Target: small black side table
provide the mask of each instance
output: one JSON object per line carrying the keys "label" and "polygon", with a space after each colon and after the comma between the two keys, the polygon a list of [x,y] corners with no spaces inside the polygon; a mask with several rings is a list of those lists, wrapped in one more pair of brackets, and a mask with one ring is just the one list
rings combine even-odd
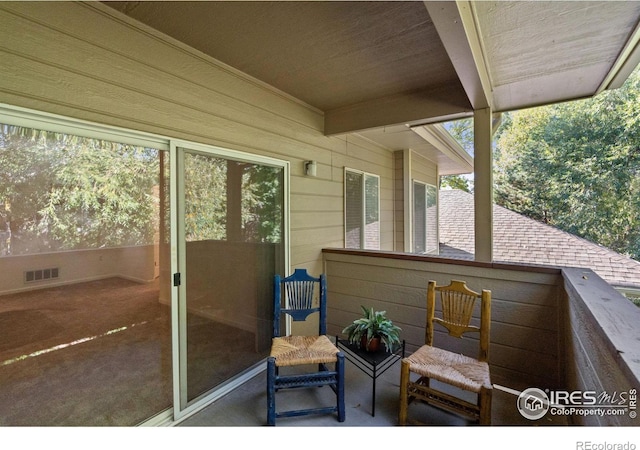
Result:
{"label": "small black side table", "polygon": [[372,395],[372,411],[371,415],[375,416],[376,379],[391,367],[395,363],[403,358],[405,354],[405,341],[403,340],[400,348],[394,352],[389,352],[384,350],[380,350],[376,352],[368,352],[361,349],[359,345],[351,344],[347,339],[339,339],[336,335],[336,345],[339,349],[343,349],[346,358],[373,380]]}

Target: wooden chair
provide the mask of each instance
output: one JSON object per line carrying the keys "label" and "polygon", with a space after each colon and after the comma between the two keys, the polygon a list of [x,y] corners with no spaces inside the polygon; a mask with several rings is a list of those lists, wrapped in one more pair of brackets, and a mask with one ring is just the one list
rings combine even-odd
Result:
{"label": "wooden chair", "polygon": [[[292,275],[283,279],[277,274],[274,280],[274,321],[272,345],[270,355],[267,360],[267,381],[268,425],[274,426],[277,418],[299,416],[311,414],[329,414],[337,412],[339,422],[345,421],[344,382],[344,356],[326,335],[326,279],[324,273],[318,278],[311,277],[305,269],[296,269]],[[278,412],[276,408],[276,391],[283,389],[316,387],[329,385],[336,395],[336,406],[284,411]],[[319,334],[312,336],[281,336],[281,318],[289,316],[294,321],[305,321],[309,315],[319,312]],[[317,371],[307,369],[292,374],[280,375],[280,367],[308,366],[317,367]],[[314,299],[317,295],[319,305],[314,307]]]}
{"label": "wooden chair", "polygon": [[[464,281],[452,280],[448,286],[436,286],[435,281],[429,281],[427,293],[427,310],[425,344],[409,357],[402,359],[401,367],[399,425],[407,425],[408,404],[416,399],[440,408],[469,417],[484,425],[491,424],[491,409],[492,387],[488,362],[491,302],[491,291],[483,290],[481,294],[468,289]],[[434,324],[442,325],[451,336],[462,338],[466,332],[479,332],[479,354],[478,359],[455,353],[433,346]],[[476,402],[466,401],[457,396],[436,389],[429,383],[432,379],[475,394]],[[481,300],[480,311],[480,327],[469,325],[477,298]],[[436,292],[440,293],[442,317],[435,317]],[[417,376],[417,381],[411,381],[412,375]],[[419,423],[413,419],[411,423]]]}

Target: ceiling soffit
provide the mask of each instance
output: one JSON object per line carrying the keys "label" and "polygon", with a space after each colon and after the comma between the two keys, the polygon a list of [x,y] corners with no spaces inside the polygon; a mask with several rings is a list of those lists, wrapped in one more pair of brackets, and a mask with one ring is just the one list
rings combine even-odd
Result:
{"label": "ceiling soffit", "polygon": [[305,102],[325,112],[342,109],[376,100],[416,94],[435,87],[456,85],[460,88],[457,76],[423,3],[414,1],[402,2],[336,2],[328,1],[306,2],[219,2],[198,1],[194,2],[105,2],[110,6],[186,44]]}
{"label": "ceiling soffit", "polygon": [[325,134],[336,134],[393,124],[437,122],[470,114],[473,110],[490,106],[498,112],[592,96],[602,88],[625,48],[639,35],[640,1],[459,1],[307,1],[192,1],[104,2],[109,6],[188,45],[303,101],[325,112],[327,120]]}
{"label": "ceiling soffit", "polygon": [[640,16],[640,1],[559,1],[485,2],[470,2],[489,71],[495,111],[505,111],[592,96],[596,93],[614,65],[621,51],[634,32]]}

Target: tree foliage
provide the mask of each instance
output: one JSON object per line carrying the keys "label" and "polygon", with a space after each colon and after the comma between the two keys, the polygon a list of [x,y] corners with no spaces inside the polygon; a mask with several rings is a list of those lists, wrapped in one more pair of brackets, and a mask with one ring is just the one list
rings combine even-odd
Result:
{"label": "tree foliage", "polygon": [[0,174],[0,229],[5,235],[10,233],[9,245],[3,246],[2,253],[15,255],[29,253],[73,249],[147,244],[153,242],[156,220],[157,199],[152,189],[158,184],[158,150],[65,134],[5,125],[0,126],[0,165],[3,169]]}
{"label": "tree foliage", "polygon": [[465,191],[471,193],[473,189],[472,186],[471,180],[460,175],[449,175],[447,176],[442,176],[440,185],[441,189],[448,188]]}
{"label": "tree foliage", "polygon": [[[224,240],[239,239],[246,242],[280,242],[282,238],[282,170],[278,168],[234,161],[209,155],[187,154],[185,158],[185,233],[187,241],[212,240]],[[228,224],[229,203],[239,202],[240,214],[236,224]],[[234,235],[229,231],[231,226],[240,226],[239,235]]]}
{"label": "tree foliage", "polygon": [[[474,139],[473,118],[467,118],[445,123],[444,126],[447,131],[470,155],[474,156]],[[469,193],[473,192],[473,177],[462,175],[449,175],[447,176],[442,176],[440,182],[440,187],[461,190]]]}
{"label": "tree foliage", "polygon": [[[164,177],[160,176],[160,150],[68,134],[0,124],[0,256],[68,250],[153,244],[163,218],[165,227],[169,228],[169,198],[161,192],[168,192],[169,171],[165,160]],[[240,230],[231,238],[252,242],[280,242],[282,238],[283,181],[281,168],[237,162],[214,156],[188,153],[185,157],[184,178],[185,235],[187,240],[229,240],[229,204],[233,204],[233,222]]]}
{"label": "tree foliage", "polygon": [[283,171],[279,168],[260,165],[248,165],[244,171],[242,185],[242,209],[243,237],[244,241],[277,243],[282,241],[283,193]]}
{"label": "tree foliage", "polygon": [[[273,167],[240,162],[212,156],[188,153],[185,157],[185,233],[187,241],[239,239],[246,242],[265,242],[276,243],[282,240],[282,191],[283,187],[282,169]],[[239,201],[240,213],[234,224],[228,223],[229,203]],[[229,227],[239,226],[239,235],[233,235]]]}
{"label": "tree foliage", "polygon": [[474,123],[473,118],[465,118],[445,123],[444,126],[448,132],[462,147],[466,151],[473,156],[474,154]]}
{"label": "tree foliage", "polygon": [[640,260],[640,72],[636,70],[624,86],[616,90],[605,92],[592,99],[541,107],[507,114],[496,139],[494,174],[496,203],[523,214]]}

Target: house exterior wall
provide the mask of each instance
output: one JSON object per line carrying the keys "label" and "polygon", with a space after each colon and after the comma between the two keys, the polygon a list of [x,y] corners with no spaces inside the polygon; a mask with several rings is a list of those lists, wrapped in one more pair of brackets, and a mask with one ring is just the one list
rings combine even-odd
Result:
{"label": "house exterior wall", "polygon": [[438,187],[438,175],[437,164],[418,154],[414,151],[411,151],[411,172],[410,174],[411,180],[415,180]]}
{"label": "house exterior wall", "polygon": [[[320,111],[189,48],[151,29],[142,26],[97,2],[2,2],[0,6],[0,58],[0,103],[18,106],[104,124],[152,133],[289,161],[291,165],[290,194],[290,262],[292,267],[304,267],[314,274],[322,270],[321,248],[344,246],[343,182],[345,166],[380,175],[381,249],[393,250],[393,156],[390,151],[358,136],[327,137],[323,135],[324,117]],[[306,177],[302,169],[304,160],[317,160],[317,177]]]}

